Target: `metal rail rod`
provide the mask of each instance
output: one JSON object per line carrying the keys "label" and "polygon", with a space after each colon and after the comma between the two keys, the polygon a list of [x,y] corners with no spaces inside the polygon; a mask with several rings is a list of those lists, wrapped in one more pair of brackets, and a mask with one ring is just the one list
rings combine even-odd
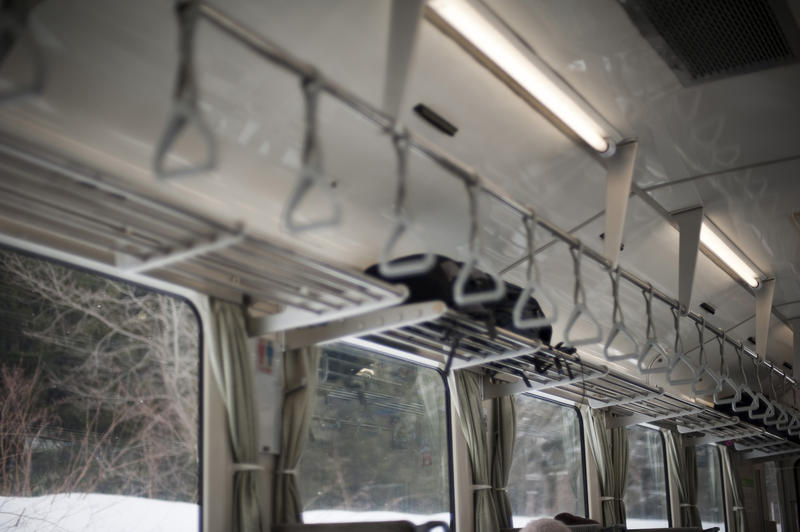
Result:
{"label": "metal rail rod", "polygon": [[[339,84],[326,77],[312,65],[296,57],[288,51],[249,28],[209,3],[200,2],[199,14],[213,25],[257,55],[290,71],[303,78],[315,80],[322,91],[326,92],[384,130],[389,131],[396,126],[396,120]],[[535,214],[533,209],[509,197],[493,182],[480,175],[471,167],[454,158],[435,145],[409,132],[408,145],[466,183],[475,185],[498,201],[522,216]],[[536,222],[558,239],[573,247],[580,245],[579,239],[551,222],[537,215]],[[607,270],[614,266],[601,254],[589,247],[584,247],[584,254]],[[649,289],[651,284],[632,273],[620,268],[621,277],[641,289]],[[724,331],[705,322],[700,315],[686,309],[685,316],[697,323],[704,323],[706,328],[722,338]],[[669,306],[680,308],[679,301],[653,287],[653,296]],[[726,340],[733,346],[745,345],[726,336]],[[756,353],[745,349],[746,353],[758,360]],[[776,368],[771,369],[783,377],[784,373]],[[798,383],[789,376],[789,380],[795,387]]]}

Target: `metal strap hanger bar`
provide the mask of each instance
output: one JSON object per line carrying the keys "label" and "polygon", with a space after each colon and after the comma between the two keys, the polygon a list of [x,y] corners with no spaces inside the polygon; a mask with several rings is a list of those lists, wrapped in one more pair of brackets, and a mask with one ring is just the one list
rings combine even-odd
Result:
{"label": "metal strap hanger bar", "polygon": [[631,416],[624,416],[611,419],[608,424],[608,428],[626,427],[643,423],[649,423],[696,415],[702,411],[698,409],[676,412],[660,415],[652,415],[638,414]]}
{"label": "metal strap hanger bar", "polygon": [[[231,17],[218,8],[205,2],[199,2],[199,14],[214,26],[259,56],[276,64],[306,79],[314,78],[319,85],[320,90],[337,99],[385,131],[391,132],[395,126],[394,119],[339,84],[329,79],[309,64],[297,58],[289,52]],[[408,132],[408,145],[440,166],[450,174],[466,183],[470,182],[501,203],[523,216],[534,216],[532,209],[508,196],[495,183],[476,173],[474,169],[454,158],[435,145]],[[546,229],[555,237],[573,247],[580,246],[580,240],[541,216],[537,216],[536,223]],[[609,271],[614,267],[602,254],[586,246],[583,253]],[[646,289],[651,285],[631,272],[620,269],[620,276],[641,289]],[[680,308],[679,301],[654,288],[653,296],[670,306]],[[688,310],[685,316],[697,323],[701,322],[702,316]],[[705,327],[718,336],[722,336],[724,331],[707,323]],[[733,345],[742,345],[731,338],[726,339]],[[776,372],[783,376],[783,372],[775,368]],[[754,353],[747,351],[750,356],[754,358]],[[788,379],[795,385],[796,379]]]}
{"label": "metal strap hanger bar", "polygon": [[749,445],[745,446],[741,446],[736,445],[736,450],[739,451],[758,450],[781,445],[790,444],[791,442],[783,439],[779,440],[757,444]]}
{"label": "metal strap hanger bar", "polygon": [[795,447],[795,448],[786,450],[782,450],[774,452],[768,453],[762,453],[758,451],[752,451],[744,454],[743,457],[745,460],[749,460],[762,458],[773,457],[781,455],[800,453],[800,447]]}
{"label": "metal strap hanger bar", "polygon": [[645,401],[659,397],[663,394],[663,390],[660,388],[656,391],[612,401],[605,401],[593,399],[589,399],[589,406],[594,409],[605,408],[626,405]]}
{"label": "metal strap hanger bar", "polygon": [[713,435],[700,437],[688,437],[684,440],[690,445],[701,446],[701,445],[724,442],[747,438],[761,433],[760,430],[751,430],[749,432],[724,436]]}
{"label": "metal strap hanger bar", "polygon": [[360,336],[378,333],[384,330],[406,326],[425,321],[435,320],[442,316],[447,310],[446,305],[439,301],[433,301],[399,306],[380,310],[361,316],[352,317],[319,326],[308,327],[287,332],[286,337],[286,343],[287,349],[295,349],[317,344],[327,343],[352,336]]}
{"label": "metal strap hanger bar", "polygon": [[484,383],[484,400],[511,395],[526,392],[541,391],[556,388],[578,382],[584,382],[599,379],[607,375],[609,371],[608,367],[602,366],[600,370],[593,374],[583,375],[570,379],[554,380],[529,386],[523,381],[512,383],[493,383],[486,381]]}
{"label": "metal strap hanger bar", "polygon": [[679,425],[678,428],[679,433],[684,434],[694,432],[703,432],[727,427],[739,424],[740,420],[737,418],[728,418],[727,420],[715,423],[703,424]]}
{"label": "metal strap hanger bar", "polygon": [[152,270],[163,268],[176,263],[185,261],[201,255],[227,248],[240,242],[244,239],[244,233],[241,229],[237,232],[232,234],[221,235],[207,242],[202,242],[190,247],[160,256],[156,256],[145,261],[131,260],[131,257],[124,255],[118,255],[117,266],[130,273],[140,273]]}
{"label": "metal strap hanger bar", "polygon": [[482,365],[493,362],[498,362],[523,356],[537,354],[540,350],[537,346],[508,352],[491,355],[484,358],[476,358],[468,360],[458,360],[453,362],[452,367],[454,369],[463,369]]}

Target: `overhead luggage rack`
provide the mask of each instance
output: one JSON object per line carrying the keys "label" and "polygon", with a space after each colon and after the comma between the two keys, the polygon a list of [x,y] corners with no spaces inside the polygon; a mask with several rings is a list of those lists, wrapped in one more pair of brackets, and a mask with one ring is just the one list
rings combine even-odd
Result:
{"label": "overhead luggage rack", "polygon": [[267,318],[274,330],[346,317],[395,304],[406,298],[407,289],[379,281],[357,271],[328,264],[251,234],[240,227],[221,223],[182,208],[159,201],[127,188],[118,181],[68,161],[46,156],[38,151],[0,141],[0,230],[8,237],[84,256],[127,272],[136,273],[164,280],[220,298],[240,303],[246,301],[254,308],[276,313]]}

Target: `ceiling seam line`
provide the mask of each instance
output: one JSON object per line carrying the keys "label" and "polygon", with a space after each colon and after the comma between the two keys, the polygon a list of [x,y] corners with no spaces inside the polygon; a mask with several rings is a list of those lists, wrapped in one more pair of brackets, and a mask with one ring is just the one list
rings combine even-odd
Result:
{"label": "ceiling seam line", "polygon": [[679,185],[694,181],[741,171],[790,162],[800,159],[800,154],[796,154],[789,156],[763,161],[716,171],[698,174],[674,180],[672,180],[641,188],[642,191],[646,192]]}

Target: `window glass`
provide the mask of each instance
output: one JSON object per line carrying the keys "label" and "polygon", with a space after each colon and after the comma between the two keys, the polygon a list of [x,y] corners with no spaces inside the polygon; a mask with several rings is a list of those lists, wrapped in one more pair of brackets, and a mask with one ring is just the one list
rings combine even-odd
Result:
{"label": "window glass", "polygon": [[0,249],[0,475],[0,530],[39,530],[124,531],[199,530],[199,462],[198,458],[199,408],[199,325],[191,306],[177,298],[140,287]]}
{"label": "window glass", "polygon": [[402,519],[420,523],[431,520],[450,522],[450,495],[447,402],[443,378],[437,370],[340,344],[323,350],[319,371],[319,383],[307,445],[300,463],[299,475],[305,523],[391,520]]}
{"label": "window glass", "polygon": [[517,433],[508,489],[512,507],[514,527],[521,527],[531,520],[543,517],[552,517],[563,512],[586,516],[583,452],[580,420],[576,409],[523,394],[517,397]]}
{"label": "window glass", "polygon": [[780,497],[780,483],[779,472],[774,462],[768,462],[764,464],[764,472],[767,506],[767,519],[776,523],[776,528],[777,532],[781,532],[783,528],[782,523],[782,519]]}
{"label": "window glass", "polygon": [[626,488],[624,497],[627,519],[626,524],[629,529],[644,528],[664,528],[669,526],[669,522],[665,459],[663,438],[658,430],[637,426],[628,429],[629,457]]}
{"label": "window glass", "polygon": [[721,532],[726,532],[723,482],[721,465],[717,447],[709,445],[696,447],[698,484],[698,507],[704,529],[718,526]]}

